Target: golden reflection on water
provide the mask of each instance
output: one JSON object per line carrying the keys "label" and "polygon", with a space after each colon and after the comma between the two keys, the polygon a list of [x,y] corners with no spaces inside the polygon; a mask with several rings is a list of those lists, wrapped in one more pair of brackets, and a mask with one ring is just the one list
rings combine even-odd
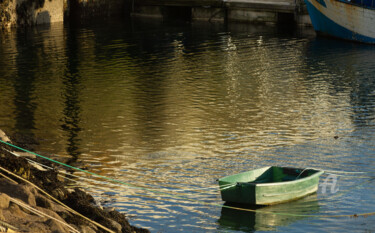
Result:
{"label": "golden reflection on water", "polygon": [[[215,220],[220,217],[220,210],[213,210],[192,200],[220,203],[215,178],[272,163],[297,166],[340,167],[356,167],[346,149],[353,150],[350,145],[333,139],[335,135],[349,135],[357,130],[353,116],[353,94],[361,83],[355,70],[363,57],[354,54],[343,70],[337,70],[332,55],[314,53],[314,43],[305,38],[281,38],[274,35],[273,28],[249,31],[215,32],[202,31],[194,37],[198,27],[193,25],[191,31],[181,32],[116,30],[111,31],[101,28],[73,29],[54,23],[50,28],[41,28],[1,35],[1,59],[0,100],[0,128],[32,137],[40,143],[36,148],[40,152],[49,154],[60,160],[99,174],[143,187],[156,189],[177,195],[189,195],[189,200],[172,199],[142,190],[106,184],[99,185],[86,182],[79,184],[93,191],[109,205],[116,206],[137,216],[145,226],[157,228],[160,218],[171,228],[216,230]],[[266,218],[261,224],[276,227],[281,225],[277,219]],[[340,156],[331,152],[342,147]],[[202,192],[186,190],[208,188]],[[312,212],[320,210],[318,202]],[[259,229],[256,224],[247,228]],[[74,172],[80,176],[87,176],[80,172]],[[238,223],[231,219],[229,225]],[[291,224],[300,219],[292,219]]]}
{"label": "golden reflection on water", "polygon": [[[135,63],[124,50],[127,45],[121,40],[110,46],[98,45],[94,34],[88,30],[84,30],[75,36],[74,57],[77,61],[71,62],[70,51],[66,51],[66,29],[61,25],[54,25],[52,30],[43,31],[38,48],[34,51],[42,70],[31,71],[36,78],[33,81],[32,98],[38,109],[35,113],[35,129],[42,129],[48,124],[53,129],[62,128],[57,125],[65,116],[58,115],[64,112],[64,104],[75,102],[79,107],[79,127],[86,130],[80,133],[80,140],[87,151],[101,151],[114,150],[126,154],[128,148],[148,148],[152,151],[159,151],[170,147],[168,138],[172,139],[174,146],[187,146],[211,139],[215,147],[212,151],[225,151],[224,144],[218,144],[213,141],[224,136],[216,131],[229,131],[241,139],[241,147],[248,143],[247,147],[255,146],[259,149],[267,148],[271,145],[291,145],[310,139],[335,135],[338,124],[350,128],[351,121],[345,112],[340,115],[329,115],[330,110],[338,105],[350,107],[350,99],[348,95],[332,101],[329,92],[332,87],[323,80],[311,83],[304,80],[306,64],[301,55],[304,51],[305,43],[297,41],[286,41],[279,47],[279,41],[270,41],[267,46],[259,46],[256,38],[250,38],[243,43],[235,44],[229,35],[222,35],[218,45],[219,50],[211,50],[184,57],[183,41],[173,41],[170,46],[173,53],[161,61],[152,57],[145,62]],[[15,59],[23,59],[22,55],[17,55],[17,50],[14,45],[8,52],[13,58],[9,58],[9,70],[17,70]],[[55,130],[41,130],[39,138],[60,138],[62,133]],[[109,58],[99,59],[94,50],[98,47],[114,51]],[[17,107],[9,103],[3,103],[5,112],[11,112]],[[64,100],[61,96],[73,95],[74,100]],[[78,82],[74,88],[72,83],[71,76]],[[105,148],[94,148],[98,145],[105,145]],[[75,63],[73,68],[66,63]],[[9,39],[13,44],[16,39]],[[206,134],[199,133],[204,129]],[[15,96],[14,91],[10,96]]]}

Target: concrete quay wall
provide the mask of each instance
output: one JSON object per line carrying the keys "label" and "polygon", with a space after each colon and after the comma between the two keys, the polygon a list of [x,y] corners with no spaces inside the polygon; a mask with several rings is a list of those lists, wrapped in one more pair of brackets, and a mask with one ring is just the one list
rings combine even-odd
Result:
{"label": "concrete quay wall", "polygon": [[198,0],[4,0],[0,2],[0,28],[9,28],[13,26],[44,24],[56,22],[74,22],[95,19],[99,20],[105,17],[122,17],[130,15],[136,17],[154,17],[166,19],[202,20],[211,21],[236,21],[258,23],[276,23],[280,22],[295,23],[302,25],[311,25],[310,19],[305,8],[302,0]]}
{"label": "concrete quay wall", "polygon": [[257,23],[295,23],[300,25],[311,26],[311,22],[302,0],[215,0],[205,0],[201,1],[195,0],[132,0],[131,15],[135,17],[153,17],[166,19],[169,18],[178,17],[182,19],[191,20],[222,21],[235,21]]}

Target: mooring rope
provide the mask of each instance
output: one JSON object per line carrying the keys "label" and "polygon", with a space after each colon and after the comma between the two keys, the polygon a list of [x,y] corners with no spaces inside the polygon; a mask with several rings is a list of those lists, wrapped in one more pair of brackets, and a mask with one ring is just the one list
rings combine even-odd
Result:
{"label": "mooring rope", "polygon": [[62,207],[70,212],[83,218],[93,224],[99,227],[108,232],[113,233],[115,232],[102,225],[93,220],[92,220],[78,212],[71,208],[52,196],[44,190],[39,187],[30,181],[24,178],[19,176],[8,170],[0,166],[0,170],[4,171],[9,174],[10,174],[19,179],[29,184],[47,196],[57,203],[61,205]]}
{"label": "mooring rope", "polygon": [[125,182],[94,173],[89,171],[85,170],[72,166],[33,152],[27,150],[7,142],[0,140],[0,142],[7,145],[17,149],[34,155],[60,165],[94,176],[113,182],[117,183],[133,188],[151,192],[174,198],[176,198],[198,203],[205,205],[208,205],[225,208],[257,213],[278,215],[296,217],[301,217],[324,218],[334,218],[351,217],[368,216],[375,215],[375,212],[354,214],[336,215],[317,215],[301,214],[285,213],[268,211],[251,209],[213,203],[197,200],[178,195],[176,195],[156,190],[138,186]]}
{"label": "mooring rope", "polygon": [[[357,178],[363,178],[374,179],[375,177],[375,176],[357,176],[360,174],[367,174],[370,172],[360,172],[346,171],[332,170],[328,170],[324,169],[324,171],[326,174],[330,174],[341,177],[348,177],[353,178],[354,175],[356,179]],[[322,170],[320,169],[314,168],[309,167],[305,169]]]}
{"label": "mooring rope", "polygon": [[[1,220],[0,221],[0,227],[6,228],[3,230],[6,230],[3,232],[7,232],[10,230],[6,229],[8,228],[14,231],[18,231],[20,230],[16,227],[8,223]],[[0,232],[2,232],[1,230]]]}
{"label": "mooring rope", "polygon": [[[63,170],[55,170],[58,172],[58,176],[59,176],[74,183],[77,183],[77,181],[69,178],[67,176],[71,176],[75,178],[83,180],[88,182],[92,182],[98,184],[110,185],[116,187],[123,187],[122,185],[118,184],[114,184],[106,182],[95,180],[93,179],[75,175],[71,173],[67,172]],[[167,189],[165,190],[176,192],[190,191],[194,192],[207,194],[208,193],[213,194],[217,194],[218,190],[217,191],[217,186],[214,187],[185,189]],[[23,157],[25,159],[31,164],[35,164],[50,170],[54,170],[55,169],[51,167],[37,162],[26,157]],[[220,190],[222,190],[235,186],[236,185],[229,184],[228,185],[224,185],[220,186]],[[4,150],[13,155],[17,157],[22,157],[21,155],[18,154],[12,151],[5,149]],[[184,193],[181,195],[196,195],[196,193]],[[4,177],[8,179],[9,179],[9,177],[5,176]],[[63,174],[66,175],[66,176],[61,175]],[[221,187],[225,188],[221,189]],[[1,172],[0,175],[2,175]],[[204,191],[207,190],[209,191]],[[200,192],[203,191],[205,192]]]}
{"label": "mooring rope", "polygon": [[233,187],[237,185],[237,183],[232,183],[230,184],[219,186],[220,191],[228,189]]}
{"label": "mooring rope", "polygon": [[[331,170],[326,170],[326,169],[323,171],[330,173],[337,173],[352,174],[365,174],[369,172],[357,172],[347,171]],[[312,168],[308,168],[311,169],[318,170],[320,169]]]}

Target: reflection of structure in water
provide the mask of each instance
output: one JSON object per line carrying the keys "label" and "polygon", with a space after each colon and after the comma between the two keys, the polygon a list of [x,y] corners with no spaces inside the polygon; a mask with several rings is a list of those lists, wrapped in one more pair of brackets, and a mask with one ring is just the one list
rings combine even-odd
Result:
{"label": "reflection of structure in water", "polygon": [[[228,229],[246,231],[258,230],[261,231],[270,231],[275,229],[280,226],[285,226],[302,219],[307,218],[304,216],[316,213],[319,211],[319,206],[317,198],[317,193],[296,201],[272,206],[263,207],[248,205],[238,205],[226,203],[224,205],[247,209],[256,210],[255,212],[233,209],[225,207],[222,207],[221,216],[218,221],[221,229]],[[261,212],[273,212],[276,214],[263,213]],[[283,215],[285,214],[292,214],[298,216]]]}

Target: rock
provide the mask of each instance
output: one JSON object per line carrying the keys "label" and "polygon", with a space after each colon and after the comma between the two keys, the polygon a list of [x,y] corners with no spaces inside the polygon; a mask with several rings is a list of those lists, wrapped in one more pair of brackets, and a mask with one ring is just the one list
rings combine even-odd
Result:
{"label": "rock", "polygon": [[6,220],[5,219],[3,215],[3,212],[0,208],[0,220],[2,221]]}
{"label": "rock", "polygon": [[58,211],[54,210],[52,211],[56,211],[56,212],[60,217],[66,221],[68,220],[66,219],[69,219],[73,217],[73,215],[67,211],[66,210],[60,211],[62,210]]}
{"label": "rock", "polygon": [[50,232],[55,233],[68,233],[70,232],[68,227],[63,225],[63,224],[53,219],[49,219],[44,223],[47,224],[50,228]]}
{"label": "rock", "polygon": [[38,164],[36,163],[30,163],[30,165],[37,169],[41,171],[46,171],[49,169],[44,168]]}
{"label": "rock", "polygon": [[30,153],[22,152],[15,152],[18,156],[30,158],[35,159],[36,157],[36,155]]}
{"label": "rock", "polygon": [[[21,184],[16,184],[6,179],[0,177],[0,194],[3,193],[0,197],[0,219],[10,223],[19,229],[19,232],[36,232],[40,233],[47,232],[69,232],[69,227],[61,223],[60,221],[67,223],[78,230],[88,233],[97,232],[105,232],[93,224],[88,222],[82,218],[68,212],[61,206],[48,198],[36,189],[20,180],[16,178],[12,178]],[[37,186],[43,188],[45,191],[84,215],[89,218],[117,232],[149,232],[148,230],[134,227],[130,225],[126,218],[126,216],[111,208],[105,210],[96,204],[94,198],[84,190],[76,188],[71,192],[66,188],[65,183],[58,179],[58,173],[54,170],[43,171],[43,169],[36,168],[30,165],[28,161],[22,157],[17,157],[6,151],[1,149],[4,148],[10,149],[0,144],[0,161],[0,165],[8,170],[28,179]],[[11,201],[7,203],[6,196],[17,199],[59,220],[58,221],[39,216],[17,205]],[[18,143],[19,139],[11,137],[13,141]],[[48,162],[46,165],[51,166]]]}
{"label": "rock", "polygon": [[35,189],[32,187],[28,185],[13,185],[12,189],[8,189],[10,190],[7,192],[6,193],[10,196],[16,197],[17,198],[21,200],[27,204],[34,207],[36,206],[36,202],[34,192],[35,194]]}
{"label": "rock", "polygon": [[0,157],[0,163],[2,167],[26,179],[30,177],[30,167],[31,167],[26,159],[21,157],[17,157],[6,152],[4,152]]}
{"label": "rock", "polygon": [[109,228],[115,231],[120,233],[122,232],[122,228],[121,224],[120,224],[117,222],[111,219],[107,219],[106,222],[107,220],[109,224]]}
{"label": "rock", "polygon": [[5,142],[12,143],[8,136],[6,135],[4,131],[0,129],[0,139]]}
{"label": "rock", "polygon": [[54,218],[59,220],[60,221],[65,222],[65,220],[55,212],[51,210],[40,207],[36,207],[39,211],[44,213]]}
{"label": "rock", "polygon": [[79,227],[79,231],[82,233],[96,233],[96,231],[92,228],[88,226],[84,225],[80,225]]}
{"label": "rock", "polygon": [[21,200],[29,205],[34,206],[36,206],[36,202],[35,197],[36,189],[31,186],[26,184],[22,184],[18,185],[13,183],[8,180],[4,179],[0,179],[0,193],[2,193],[6,194],[11,197]]}
{"label": "rock", "polygon": [[61,188],[56,188],[58,189],[54,189],[51,194],[56,198],[60,200],[62,200],[66,199],[66,191],[64,192],[65,191]]}
{"label": "rock", "polygon": [[36,157],[36,155],[30,153],[22,152],[17,152],[9,150],[10,151],[6,151],[9,153],[17,157],[25,157],[35,159]]}
{"label": "rock", "polygon": [[51,204],[49,200],[44,197],[40,195],[36,196],[36,205],[40,207],[47,208],[45,209],[49,209],[51,208]]}
{"label": "rock", "polygon": [[10,211],[13,215],[18,217],[19,218],[24,218],[28,215],[26,213],[21,210],[19,206],[13,203],[12,202],[9,206],[9,209]]}
{"label": "rock", "polygon": [[127,232],[131,232],[140,230],[141,231],[143,229],[138,229],[134,230],[127,220],[125,215],[117,211],[112,211],[110,212],[109,213],[110,217],[117,222],[120,223],[123,228],[122,231]]}
{"label": "rock", "polygon": [[108,213],[113,212],[111,211],[115,211],[115,208],[113,207],[104,207],[103,210]]}
{"label": "rock", "polygon": [[26,227],[27,231],[25,232],[32,232],[45,233],[49,233],[51,232],[49,228],[45,223],[37,222],[31,222],[27,224],[26,223]]}
{"label": "rock", "polygon": [[35,189],[32,187],[28,185],[19,185],[21,186],[17,186],[18,191],[21,198],[19,198],[29,205],[33,207],[37,206],[36,205],[36,202],[34,192],[35,194]]}
{"label": "rock", "polygon": [[9,206],[10,200],[9,196],[3,193],[1,193],[0,196],[0,208],[3,209],[7,209]]}

